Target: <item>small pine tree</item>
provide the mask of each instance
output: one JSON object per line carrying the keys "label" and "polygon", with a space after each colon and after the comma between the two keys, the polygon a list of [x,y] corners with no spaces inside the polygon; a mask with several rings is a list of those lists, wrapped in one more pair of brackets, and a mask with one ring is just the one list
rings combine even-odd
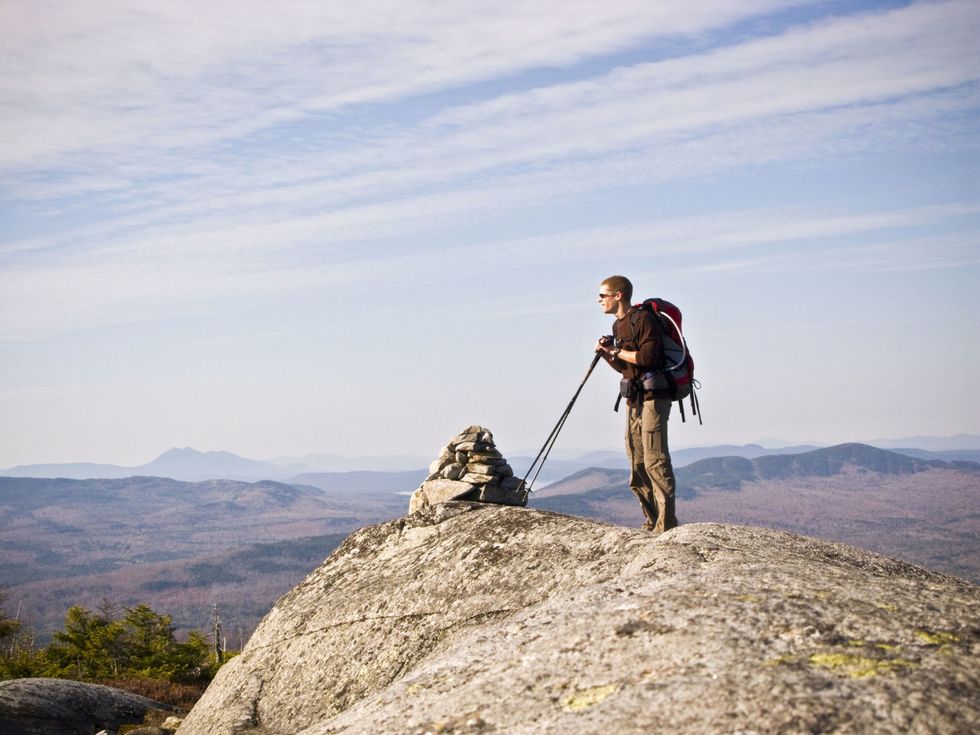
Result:
{"label": "small pine tree", "polygon": [[119,621],[105,619],[80,606],[73,606],[66,613],[64,630],[54,633],[52,642],[45,652],[50,665],[46,673],[47,676],[90,681],[118,676],[125,665],[125,653],[120,641],[122,631]]}
{"label": "small pine tree", "polygon": [[92,681],[126,678],[162,679],[177,682],[199,681],[210,677],[213,673],[209,663],[210,648],[207,639],[199,632],[192,632],[185,643],[177,642],[171,616],[158,614],[148,605],[142,603],[130,608],[125,608],[120,619],[115,608],[102,604],[100,615],[78,606],[71,607],[66,614],[64,631],[55,632],[53,641],[44,653],[47,664],[44,672],[46,676]]}

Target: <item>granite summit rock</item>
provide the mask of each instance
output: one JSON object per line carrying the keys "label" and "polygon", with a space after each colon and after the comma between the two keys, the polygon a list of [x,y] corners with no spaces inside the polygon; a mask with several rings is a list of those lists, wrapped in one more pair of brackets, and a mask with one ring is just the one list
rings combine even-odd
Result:
{"label": "granite summit rock", "polygon": [[239,657],[227,664],[182,724],[179,735],[242,733],[321,735],[395,733],[673,733],[971,733],[980,731],[980,589],[973,584],[851,547],[761,528],[706,524],[685,525],[660,535],[524,508],[453,501],[356,532],[267,615]]}

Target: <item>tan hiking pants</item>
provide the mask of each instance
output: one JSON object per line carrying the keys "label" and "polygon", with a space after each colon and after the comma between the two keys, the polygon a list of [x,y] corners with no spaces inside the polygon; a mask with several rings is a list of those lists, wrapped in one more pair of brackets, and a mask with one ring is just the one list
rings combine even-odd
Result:
{"label": "tan hiking pants", "polygon": [[678,526],[675,510],[675,481],[668,446],[667,427],[671,406],[670,399],[648,399],[643,401],[641,410],[631,407],[628,411],[625,437],[627,454],[630,464],[629,485],[639,500],[646,519],[646,528],[659,532]]}

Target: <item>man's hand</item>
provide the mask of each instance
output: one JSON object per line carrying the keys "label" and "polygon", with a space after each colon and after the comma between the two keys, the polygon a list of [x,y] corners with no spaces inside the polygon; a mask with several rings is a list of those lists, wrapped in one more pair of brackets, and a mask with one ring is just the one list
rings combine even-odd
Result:
{"label": "man's hand", "polygon": [[615,360],[620,359],[621,349],[615,347],[615,340],[610,336],[604,336],[599,338],[596,345],[596,352],[601,354],[610,364]]}

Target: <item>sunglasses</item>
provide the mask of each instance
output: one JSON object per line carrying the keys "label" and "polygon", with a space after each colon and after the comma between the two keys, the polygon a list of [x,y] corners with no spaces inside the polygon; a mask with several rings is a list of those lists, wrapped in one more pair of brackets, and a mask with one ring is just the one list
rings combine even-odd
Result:
{"label": "sunglasses", "polygon": [[598,298],[602,299],[615,297],[613,296],[617,295],[614,293],[606,294],[602,293],[598,293]]}

